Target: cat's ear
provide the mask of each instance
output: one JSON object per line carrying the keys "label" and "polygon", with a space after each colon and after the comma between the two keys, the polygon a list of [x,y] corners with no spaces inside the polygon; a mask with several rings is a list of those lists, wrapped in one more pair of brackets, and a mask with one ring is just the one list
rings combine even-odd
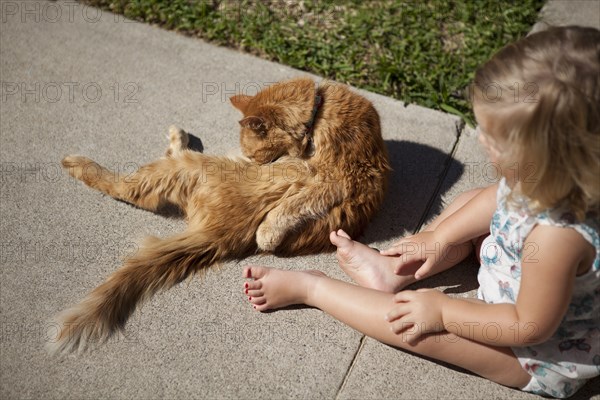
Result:
{"label": "cat's ear", "polygon": [[235,95],[229,98],[233,106],[243,113],[246,111],[248,104],[253,96],[243,95],[239,94],[241,95]]}
{"label": "cat's ear", "polygon": [[252,130],[260,134],[265,134],[267,129],[265,122],[262,118],[255,116],[249,116],[239,121],[239,123],[243,128],[247,128]]}

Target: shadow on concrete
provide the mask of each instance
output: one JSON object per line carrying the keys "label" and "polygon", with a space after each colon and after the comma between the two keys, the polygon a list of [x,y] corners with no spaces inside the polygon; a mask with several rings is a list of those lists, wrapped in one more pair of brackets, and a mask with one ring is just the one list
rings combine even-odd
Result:
{"label": "shadow on concrete", "polygon": [[204,146],[200,138],[199,138],[193,134],[188,132],[189,141],[188,148],[191,150],[203,153],[204,149]]}
{"label": "shadow on concrete", "polygon": [[361,240],[367,242],[379,242],[397,238],[413,232],[418,229],[423,217],[439,214],[443,208],[441,197],[461,176],[464,168],[461,163],[455,160],[446,153],[428,145],[406,141],[390,140],[386,142],[393,170],[390,177],[388,190],[382,208],[373,220],[364,236]]}
{"label": "shadow on concrete", "polygon": [[600,394],[600,377],[597,377],[587,382],[587,384],[573,395],[570,399],[573,400],[589,400],[593,398],[597,399]]}
{"label": "shadow on concrete", "polygon": [[425,288],[448,287],[443,292],[447,294],[461,294],[469,292],[478,288],[479,284],[477,278],[479,263],[473,253],[465,260],[448,270],[436,275],[410,285],[407,289],[414,290]]}

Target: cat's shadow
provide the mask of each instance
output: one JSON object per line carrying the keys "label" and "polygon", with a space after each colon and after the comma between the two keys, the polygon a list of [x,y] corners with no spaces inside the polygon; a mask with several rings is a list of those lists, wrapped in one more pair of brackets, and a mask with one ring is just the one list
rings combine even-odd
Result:
{"label": "cat's shadow", "polygon": [[187,147],[191,150],[196,151],[202,153],[204,152],[204,146],[200,138],[188,132],[189,142]]}
{"label": "cat's shadow", "polygon": [[393,170],[390,174],[388,187],[383,206],[369,226],[363,240],[370,242],[381,242],[398,238],[406,233],[413,233],[423,223],[431,217],[438,215],[443,210],[442,197],[458,180],[464,171],[462,164],[446,153],[436,148],[423,144],[407,141],[388,140],[385,143],[388,150],[390,162]]}

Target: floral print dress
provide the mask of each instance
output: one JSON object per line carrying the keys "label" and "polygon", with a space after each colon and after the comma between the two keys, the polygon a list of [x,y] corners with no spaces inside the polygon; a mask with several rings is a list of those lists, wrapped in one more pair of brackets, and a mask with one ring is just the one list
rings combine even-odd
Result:
{"label": "floral print dress", "polygon": [[537,214],[531,213],[523,199],[514,199],[508,204],[507,197],[511,190],[502,178],[497,193],[497,207],[490,226],[490,235],[483,241],[481,249],[481,265],[478,275],[479,284],[478,297],[488,303],[515,303],[519,292],[522,261],[535,261],[536,247],[524,248],[526,238],[536,225],[547,225],[571,228],[581,234],[596,250],[596,256],[590,270],[584,274],[576,277],[571,302],[565,315],[558,329],[548,341],[538,345],[511,348],[522,366],[532,377],[531,381],[523,390],[543,395],[564,398],[571,396],[590,379],[600,374],[600,224],[597,215],[589,215],[585,222],[578,223],[572,214],[556,209]]}

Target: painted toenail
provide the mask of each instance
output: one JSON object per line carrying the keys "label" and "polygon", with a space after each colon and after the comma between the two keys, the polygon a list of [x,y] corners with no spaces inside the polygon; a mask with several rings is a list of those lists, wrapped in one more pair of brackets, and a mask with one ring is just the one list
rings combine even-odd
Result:
{"label": "painted toenail", "polygon": [[248,294],[249,290],[247,289],[245,289],[245,294]]}
{"label": "painted toenail", "polygon": [[246,289],[249,287],[249,284],[246,282],[244,286]]}
{"label": "painted toenail", "polygon": [[248,300],[251,301],[252,299],[252,297],[248,297]]}

